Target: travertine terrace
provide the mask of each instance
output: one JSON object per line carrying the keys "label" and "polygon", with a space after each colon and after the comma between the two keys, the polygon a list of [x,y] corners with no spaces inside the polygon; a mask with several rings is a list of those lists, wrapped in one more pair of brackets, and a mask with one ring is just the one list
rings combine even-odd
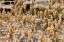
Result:
{"label": "travertine terrace", "polygon": [[0,0],[0,42],[64,42],[64,0]]}

